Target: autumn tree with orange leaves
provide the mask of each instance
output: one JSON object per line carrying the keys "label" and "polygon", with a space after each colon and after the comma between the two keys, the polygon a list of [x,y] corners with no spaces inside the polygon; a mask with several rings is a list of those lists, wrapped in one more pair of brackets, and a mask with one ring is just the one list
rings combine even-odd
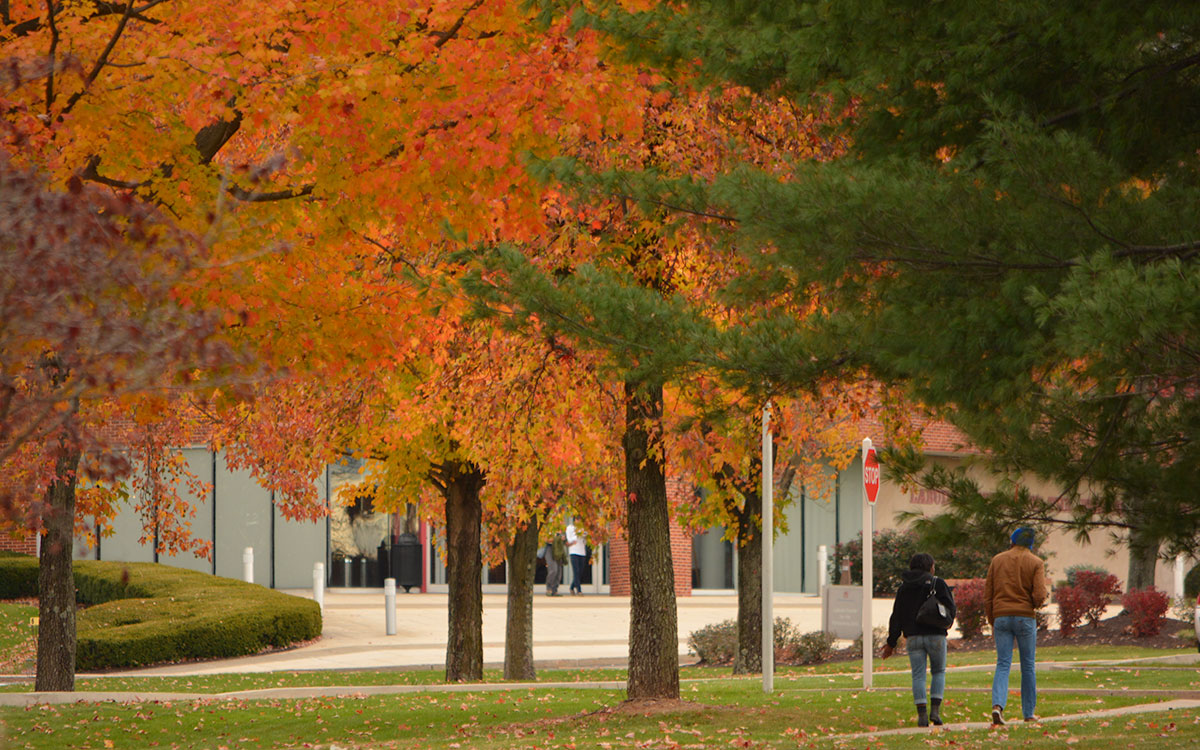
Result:
{"label": "autumn tree with orange leaves", "polygon": [[[192,310],[218,309],[226,332],[257,355],[261,372],[276,373],[260,387],[262,398],[244,403],[222,391],[197,402],[197,413],[217,418],[229,454],[264,477],[297,490],[297,516],[320,512],[305,501],[304,475],[334,450],[355,444],[343,421],[321,413],[311,384],[351,379],[347,373],[393,371],[403,377],[407,361],[423,347],[410,342],[437,329],[442,301],[423,295],[454,267],[446,255],[462,237],[523,236],[540,227],[539,185],[529,178],[521,156],[526,150],[598,130],[610,118],[603,104],[618,95],[589,35],[567,36],[561,23],[549,29],[533,25],[518,2],[476,0],[421,6],[403,2],[339,8],[312,2],[259,5],[181,2],[48,4],[5,2],[0,24],[3,149],[15,163],[38,166],[58,183],[70,177],[157,204],[184,228],[205,236],[211,257],[182,283],[176,298]],[[299,425],[316,418],[322,451],[296,456],[268,437],[281,425]]]}

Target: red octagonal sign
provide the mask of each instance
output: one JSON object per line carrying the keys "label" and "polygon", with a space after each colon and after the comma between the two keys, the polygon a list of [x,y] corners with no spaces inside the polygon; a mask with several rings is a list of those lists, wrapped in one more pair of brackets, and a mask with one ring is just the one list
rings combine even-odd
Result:
{"label": "red octagonal sign", "polygon": [[867,453],[864,459],[863,478],[864,487],[868,503],[873,505],[876,501],[880,483],[880,469],[874,449],[870,449]]}

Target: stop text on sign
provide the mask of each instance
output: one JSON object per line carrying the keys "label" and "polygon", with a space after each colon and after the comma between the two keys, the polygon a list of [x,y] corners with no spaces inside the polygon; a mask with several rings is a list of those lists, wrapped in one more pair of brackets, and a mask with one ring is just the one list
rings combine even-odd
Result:
{"label": "stop text on sign", "polygon": [[875,452],[872,448],[866,454],[864,458],[863,475],[863,483],[868,503],[873,505],[876,501],[880,483],[880,469]]}

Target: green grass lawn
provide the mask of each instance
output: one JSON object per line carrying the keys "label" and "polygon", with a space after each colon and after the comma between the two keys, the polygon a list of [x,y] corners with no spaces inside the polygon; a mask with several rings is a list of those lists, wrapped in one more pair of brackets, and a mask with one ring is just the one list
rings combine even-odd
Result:
{"label": "green grass lawn", "polygon": [[31,659],[35,651],[36,628],[30,620],[37,615],[37,609],[33,606],[8,602],[0,602],[0,673],[18,673],[30,668],[32,664]]}
{"label": "green grass lawn", "polygon": [[[210,694],[274,688],[321,686],[434,685],[444,682],[444,670],[390,670],[251,673],[224,675],[167,677],[84,677],[77,680],[76,689],[82,691],[203,693]],[[1193,653],[1190,649],[1167,651],[1159,649],[1124,647],[1072,647],[1044,648],[1038,652],[1039,663],[1062,662],[1133,660],[1154,656]],[[812,666],[784,666],[777,670],[777,679],[842,675],[837,685],[847,687],[861,683],[861,662],[839,662]],[[569,670],[540,670],[536,679],[540,682],[582,682],[625,681],[624,669],[573,669]],[[875,659],[876,685],[907,685],[908,660],[901,654],[886,661]],[[951,654],[950,666],[991,666],[995,655],[988,651]],[[731,677],[729,667],[692,667],[681,668],[682,680]],[[484,682],[503,682],[501,670],[485,670]],[[1158,666],[1196,675],[1196,664]],[[30,684],[0,686],[0,692],[24,692],[32,689]],[[959,684],[977,684],[980,678],[956,674],[952,679]],[[1196,689],[1184,680],[1181,687]]]}
{"label": "green grass lawn", "polygon": [[[623,689],[525,687],[470,693],[430,693],[295,699],[257,699],[215,696],[219,693],[286,687],[325,686],[435,685],[443,681],[442,670],[326,671],[171,677],[99,677],[78,679],[77,690],[202,693],[214,697],[195,701],[81,704],[0,709],[0,749],[239,748],[428,748],[436,750],[554,748],[688,750],[702,748],[930,748],[991,748],[1002,742],[1035,748],[1122,748],[1140,742],[1154,748],[1194,747],[1200,739],[1200,710],[1025,726],[1022,721],[999,730],[955,730],[871,738],[846,736],[914,726],[906,657],[876,663],[875,691],[861,690],[861,661],[779,669],[772,695],[762,693],[760,676],[733,678],[728,668],[688,667],[681,670],[683,704],[645,713],[623,706]],[[1075,646],[1039,649],[1039,663],[1117,661],[1118,665],[1086,664],[1039,671],[1039,716],[1060,716],[1165,700],[1183,691],[1200,691],[1200,672],[1195,665],[1142,664],[1137,659],[1193,650],[1167,651],[1140,648]],[[948,723],[988,720],[991,669],[950,672],[943,714]],[[31,607],[0,606],[0,645],[9,648],[29,638]],[[540,683],[624,681],[624,669],[540,670]],[[951,653],[950,666],[991,666],[993,652]],[[485,682],[503,683],[500,671],[488,670]],[[1138,695],[1139,690],[1170,691],[1162,696]],[[5,686],[8,692],[33,689],[27,684]],[[1013,668],[1012,689],[1019,685],[1019,671]]]}
{"label": "green grass lawn", "polygon": [[[534,688],[485,693],[454,693],[256,701],[216,699],[193,702],[48,706],[0,711],[9,748],[270,748],[330,747],[377,748],[644,748],[783,748],[831,746],[867,747],[866,739],[838,741],[838,735],[911,726],[912,700],[899,691],[822,691],[802,687],[799,679],[778,684],[775,692],[766,696],[758,683],[747,680],[713,680],[685,684],[683,697],[692,704],[649,712],[618,710],[624,692],[616,690]],[[1122,748],[1130,736],[1153,738],[1155,748],[1183,747],[1200,735],[1200,711],[1137,717],[1131,731],[1125,719],[1068,725],[1014,726],[1002,731],[1026,747],[1064,747],[1067,736],[1119,740]],[[1146,702],[1131,696],[1080,696],[1048,694],[1039,702],[1039,712],[1048,716]],[[952,734],[956,746],[988,747],[996,733],[958,730],[910,739],[889,736],[875,747],[928,747],[931,740]],[[966,693],[947,697],[944,712],[948,721],[984,720],[988,697]],[[1168,736],[1160,737],[1148,724],[1155,722]],[[1176,727],[1173,735],[1164,727],[1173,722]]]}

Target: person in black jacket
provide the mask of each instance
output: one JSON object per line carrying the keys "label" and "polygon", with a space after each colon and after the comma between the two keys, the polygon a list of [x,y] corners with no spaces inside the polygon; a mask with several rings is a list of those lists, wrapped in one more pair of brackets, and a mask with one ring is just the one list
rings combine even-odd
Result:
{"label": "person in black jacket", "polygon": [[[947,629],[916,622],[916,615],[921,605],[931,593],[947,606],[952,617],[957,612],[951,591],[943,579],[933,576],[935,564],[933,557],[926,553],[917,553],[910,559],[910,569],[901,573],[902,583],[897,591],[890,620],[888,639],[880,654],[884,660],[892,655],[902,633],[905,637],[912,673],[912,691],[918,715],[918,726],[943,725],[940,709],[944,693],[947,646]],[[926,661],[927,657],[931,676],[929,695],[931,703],[927,714],[926,695]]]}

